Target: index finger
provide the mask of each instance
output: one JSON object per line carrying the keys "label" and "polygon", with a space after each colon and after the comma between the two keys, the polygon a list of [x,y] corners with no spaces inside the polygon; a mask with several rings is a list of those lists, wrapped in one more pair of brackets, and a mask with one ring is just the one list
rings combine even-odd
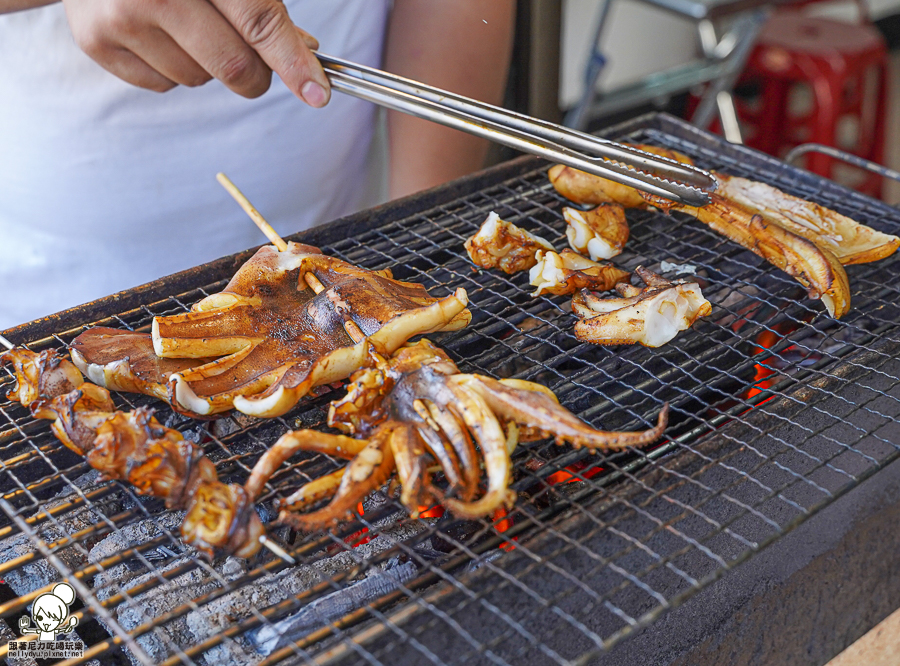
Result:
{"label": "index finger", "polygon": [[311,52],[306,42],[310,38],[293,24],[283,3],[278,0],[211,0],[213,4],[238,32],[248,45],[256,51],[262,59],[284,82],[293,93],[314,107],[324,106],[330,98],[330,84],[318,60]]}

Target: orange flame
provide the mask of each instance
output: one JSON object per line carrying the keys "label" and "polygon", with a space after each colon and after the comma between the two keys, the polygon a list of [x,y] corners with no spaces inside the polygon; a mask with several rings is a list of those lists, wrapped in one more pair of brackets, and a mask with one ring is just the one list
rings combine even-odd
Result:
{"label": "orange flame", "polygon": [[[348,544],[352,548],[362,545],[369,542],[371,538],[368,534],[368,528],[364,528],[350,535],[344,539],[344,542]],[[361,517],[364,513],[363,503],[359,502],[356,509],[357,512]]]}

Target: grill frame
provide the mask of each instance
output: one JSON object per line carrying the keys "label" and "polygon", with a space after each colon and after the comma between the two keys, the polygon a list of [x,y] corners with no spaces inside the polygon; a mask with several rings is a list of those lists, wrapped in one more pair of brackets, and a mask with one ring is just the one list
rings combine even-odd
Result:
{"label": "grill frame", "polygon": [[[609,506],[603,507],[603,501],[611,506],[623,503],[631,509],[641,506],[640,501],[627,498],[653,486],[653,478],[668,475],[677,475],[682,467],[689,468],[704,452],[703,447],[717,432],[703,434],[703,430],[709,431],[720,424],[742,423],[757,418],[770,418],[774,416],[782,416],[778,412],[779,403],[787,400],[790,406],[795,406],[798,391],[810,391],[816,381],[839,380],[832,375],[835,368],[867,368],[876,361],[864,356],[872,353],[861,347],[868,342],[853,341],[846,344],[844,350],[832,351],[820,356],[819,360],[811,364],[801,367],[787,380],[768,390],[762,390],[752,398],[740,400],[719,414],[693,419],[698,422],[691,426],[691,418],[684,419],[678,429],[674,433],[674,441],[652,449],[647,452],[633,453],[626,456],[611,456],[603,458],[613,469],[612,473],[605,475],[600,481],[581,477],[581,484],[575,484],[580,490],[573,496],[566,495],[556,499],[547,506],[522,518],[508,530],[502,534],[496,529],[501,521],[487,521],[484,525],[485,538],[468,539],[463,543],[457,542],[456,547],[462,552],[441,564],[440,568],[430,567],[426,561],[422,567],[424,573],[405,584],[401,590],[376,601],[364,612],[351,613],[349,617],[340,619],[340,625],[335,630],[338,635],[338,640],[332,644],[323,638],[323,650],[307,653],[289,649],[282,656],[298,659],[315,656],[317,661],[338,661],[343,657],[378,661],[378,656],[367,650],[365,646],[383,644],[393,637],[404,635],[405,628],[430,611],[436,618],[444,614],[444,622],[448,616],[444,606],[452,601],[453,593],[459,592],[458,581],[464,580],[463,586],[471,588],[468,582],[479,581],[499,576],[509,584],[509,577],[503,578],[503,569],[491,561],[482,562],[481,568],[473,573],[462,570],[473,560],[478,560],[484,554],[495,555],[499,552],[505,565],[512,565],[514,560],[521,560],[522,551],[539,549],[541,534],[547,534],[547,526],[564,535],[568,532],[578,532],[578,515],[566,517],[561,514],[582,511],[580,518],[587,520],[596,519],[598,514],[610,511]],[[381,228],[392,229],[402,228],[401,221],[420,218],[426,221],[426,228],[431,219],[443,215],[449,219],[456,220],[449,228],[454,229],[463,228],[482,212],[478,207],[478,200],[490,198],[494,202],[502,202],[514,209],[516,205],[522,205],[525,209],[519,213],[537,223],[531,226],[539,231],[546,231],[544,218],[551,213],[546,202],[536,195],[547,194],[547,186],[538,184],[534,186],[535,192],[529,194],[528,184],[535,180],[534,174],[539,163],[531,158],[523,158],[464,180],[444,188],[439,188],[423,195],[419,195],[344,219],[323,227],[292,237],[292,239],[323,246],[327,246],[342,242],[351,224],[359,237],[374,233],[377,241],[373,246],[386,257],[390,254],[379,248],[389,247],[401,254],[403,250],[400,244],[405,238],[403,229],[399,234],[379,232]],[[664,141],[670,145],[674,142],[676,148],[692,143],[700,151],[689,151],[692,156],[699,156],[703,167],[703,160],[714,160],[721,161],[726,157],[745,166],[750,166],[759,180],[775,181],[782,185],[787,182],[791,191],[815,195],[814,199],[839,202],[838,208],[862,210],[870,217],[890,218],[895,222],[894,230],[900,229],[900,214],[891,208],[816,177],[783,164],[773,159],[747,149],[726,144],[720,139],[701,132],[692,127],[670,117],[653,115],[640,118],[609,131],[608,136],[616,138],[640,131],[651,138],[667,137]],[[7,332],[7,337],[14,341],[28,341],[51,337],[59,343],[71,337],[71,329],[81,326],[86,322],[97,322],[114,313],[125,313],[133,309],[143,312],[144,317],[149,311],[145,304],[149,302],[153,305],[168,299],[173,301],[173,307],[184,307],[188,301],[185,297],[193,293],[199,298],[205,291],[197,292],[197,285],[211,285],[226,280],[234,271],[253,251],[248,251],[153,282],[137,289],[91,303],[42,320],[21,326]],[[803,509],[793,518],[782,523],[762,514],[755,516],[764,522],[767,517],[773,532],[753,542],[745,538],[747,548],[737,555],[726,560],[720,556],[719,566],[707,575],[698,577],[687,574],[691,578],[688,589],[674,592],[659,594],[658,604],[648,611],[636,617],[630,616],[621,628],[604,635],[593,632],[595,645],[588,649],[581,651],[570,659],[561,655],[544,644],[533,646],[541,657],[555,661],[559,661],[558,657],[563,659],[563,663],[583,663],[595,656],[601,651],[607,649],[638,629],[649,625],[663,612],[681,603],[769,544],[792,530],[819,510],[833,501],[894,460],[899,453],[894,449],[878,459],[871,457],[874,463],[851,477],[852,481],[839,487],[833,491],[820,484],[825,492],[825,498],[820,502],[807,506],[795,502]],[[808,339],[816,335],[816,326],[824,326],[825,331],[829,330],[821,306],[816,303],[810,303],[805,299],[799,302],[790,304],[786,307],[775,307],[780,304],[777,298],[767,296],[758,298],[764,305],[772,305],[775,312],[775,317],[772,322],[792,321],[801,326],[802,335],[798,336],[793,333],[780,344],[761,354],[749,357],[745,351],[731,349],[728,345],[736,345],[734,337],[729,338],[724,327],[713,335],[707,333],[707,337],[724,336],[721,349],[713,347],[706,353],[710,362],[719,361],[723,364],[734,356],[745,366],[755,366],[759,361],[783,356],[790,348],[795,347],[798,339],[810,348]],[[668,353],[677,356],[679,350],[674,347],[667,352],[661,352],[659,356],[626,352],[621,355],[627,359],[632,359],[631,363],[621,363],[616,367],[641,379],[628,385],[624,380],[622,388],[613,397],[606,400],[619,410],[627,413],[623,416],[619,414],[613,425],[626,428],[643,427],[649,424],[649,418],[662,399],[653,388],[653,384],[664,373],[676,377],[675,386],[679,380],[678,375],[684,369],[675,362],[662,366],[662,373],[653,374],[648,371],[641,377],[641,367],[635,367],[635,358],[649,359],[656,362]],[[558,308],[563,299],[539,299],[539,306],[531,306],[526,298],[519,298],[521,290],[522,280],[495,274],[484,278],[485,282],[502,285],[503,292],[499,292],[508,302],[500,308],[501,315],[498,320],[521,322],[525,317],[520,318],[521,312],[517,314],[515,309],[524,307],[526,312],[533,310],[540,316],[550,309],[549,303]],[[547,340],[536,340],[534,335],[529,335],[526,330],[520,337],[524,346],[513,348],[514,344],[508,341],[513,338],[492,337],[500,350],[493,357],[490,350],[481,355],[467,358],[463,357],[462,367],[464,371],[489,371],[504,367],[502,363],[498,366],[492,365],[507,352],[525,350],[526,357],[539,347],[546,346]],[[533,449],[538,452],[533,454],[529,448],[529,456],[547,456],[549,462],[539,472],[521,477],[516,486],[520,491],[535,485],[538,480],[571,465],[582,463],[585,458],[584,452],[576,452],[565,450],[561,453],[555,451],[551,460],[547,445]],[[713,244],[713,248],[698,245],[696,251],[701,254],[721,247],[725,260],[742,265],[746,260],[743,251],[723,239],[717,241],[715,235],[698,224],[676,216],[671,225],[680,229],[685,229],[687,233]],[[581,403],[583,396],[577,395],[577,391],[586,389],[583,381],[578,376],[573,380],[571,375],[565,375],[554,366],[552,370],[556,371],[557,382],[564,404]],[[439,344],[446,340],[449,348],[458,359],[460,351],[472,348],[478,334],[463,332],[440,339]],[[479,658],[501,663],[508,661],[504,653],[475,639],[474,643],[482,643],[476,647],[472,640],[468,642],[468,647]],[[887,321],[883,321],[881,325],[873,327],[870,332],[874,340],[891,348],[875,354],[875,360],[893,355],[893,339],[885,336],[885,331],[892,330]],[[660,220],[655,215],[642,213],[633,215],[629,212],[629,219],[637,236],[642,238],[639,243],[646,242],[647,233],[643,225],[659,224]],[[724,396],[729,395],[724,388],[720,389],[719,384],[723,386],[734,384],[732,375],[738,376],[744,370],[738,369],[724,371],[724,379],[719,375],[703,390],[719,392]],[[741,272],[730,277],[748,289],[755,287],[754,280],[759,272],[751,260]],[[301,542],[299,550],[308,553],[313,553],[323,545],[330,542],[340,548],[345,548],[340,539],[332,536]],[[391,513],[395,510],[389,507],[367,513],[362,522],[373,534],[380,530],[377,526],[378,518]],[[769,275],[776,271],[764,264],[767,277],[779,288],[788,292],[796,292],[790,278]],[[23,438],[29,439],[29,433],[36,429],[29,424],[21,425],[16,419],[3,411],[4,428],[10,423],[14,424]],[[404,557],[414,559],[419,556],[405,541],[396,541],[388,552],[398,553]],[[502,321],[486,322],[483,318],[475,320],[480,334],[499,335],[491,330],[503,326]],[[440,284],[425,283],[430,290],[435,286],[442,288],[448,284],[452,286],[454,282],[466,282],[466,276],[457,270],[455,274],[451,269],[450,273],[454,280],[437,280]],[[0,504],[7,516],[20,518],[24,507],[15,508],[8,500],[3,500]],[[218,453],[220,458],[236,457],[229,445],[214,441],[211,446],[215,455],[217,447],[222,448]],[[323,595],[327,590],[341,585],[340,581],[323,581],[324,587],[314,588],[314,592],[305,596],[309,598]],[[859,280],[871,281],[871,269],[860,268],[855,276],[851,273],[851,286],[855,286],[855,282]],[[93,594],[85,594],[89,589],[84,588],[77,591],[86,597],[93,612],[98,612],[102,607]],[[502,553],[496,547],[514,537],[521,538],[513,551]],[[580,354],[585,345],[576,345],[570,348],[561,348],[557,343],[557,357],[568,351],[575,355]],[[141,648],[136,645],[124,631],[118,635],[133,652],[140,652]],[[583,415],[595,415],[602,410],[603,405],[591,405],[586,409],[578,410]],[[450,573],[455,577],[443,587],[432,585],[446,573]],[[702,509],[698,509],[686,501],[680,501],[685,511],[699,511],[705,520],[709,518]],[[648,550],[648,545],[632,537],[631,550]],[[58,558],[54,566],[66,575],[71,574],[69,567]],[[374,562],[383,561],[387,555],[368,560],[361,564],[363,569],[371,569]],[[647,583],[638,576],[632,576],[631,584],[636,590]],[[0,466],[0,474],[11,475],[8,460],[3,460]],[[50,552],[38,538],[38,546],[44,558],[50,557]],[[764,402],[774,397],[774,400],[767,403],[768,407],[748,412],[749,408]],[[601,378],[608,383],[615,384],[614,378],[609,376],[611,371],[601,372]],[[518,620],[507,617],[502,620],[515,631]],[[803,452],[801,446],[787,446],[788,451],[799,455]],[[141,507],[146,507],[146,503],[140,502],[131,492],[131,498],[139,511]],[[516,375],[531,378],[530,369],[514,371]],[[424,239],[420,236],[408,242],[428,245],[429,239]],[[321,412],[321,407],[334,395],[314,401]],[[408,596],[413,600],[393,606],[398,597]],[[139,399],[125,398],[125,404],[147,404]],[[428,642],[423,645],[425,652],[416,647],[410,655],[416,654],[416,650],[428,657]],[[711,460],[710,465],[718,464],[718,460],[714,459],[715,452],[706,452],[707,457]],[[653,536],[673,527],[662,521],[662,525]],[[519,624],[525,643],[529,643],[528,631]],[[357,248],[347,254],[346,258],[353,260],[360,250]],[[29,529],[27,523],[22,523],[21,519],[16,523],[25,533]],[[239,459],[242,454],[238,452],[238,462],[224,460],[224,466],[240,464]],[[128,325],[132,319],[117,317],[120,325]],[[340,534],[354,532],[359,526],[348,526]],[[701,477],[683,473],[689,481],[696,482]],[[675,558],[663,559],[661,566],[672,565]],[[526,184],[520,187],[508,185],[518,179]],[[39,433],[35,436],[42,442],[48,442],[48,437]],[[720,492],[712,495],[710,500],[700,506],[704,506],[713,499],[724,496]],[[478,296],[470,290],[471,299],[478,305]],[[852,310],[847,319],[852,322],[857,321]],[[685,398],[681,397],[682,403],[681,412],[690,411],[684,405]],[[814,471],[826,466],[833,458],[828,458],[823,465],[816,467]],[[836,354],[845,352],[850,355],[846,358],[838,358]],[[700,378],[690,380],[697,385],[704,385]],[[146,558],[142,565],[156,568]],[[271,562],[268,567],[274,570],[281,566]],[[488,306],[483,306],[486,311],[496,306],[491,301]],[[628,267],[633,268],[634,257],[630,257]],[[894,292],[892,288],[884,286],[881,291]],[[724,523],[722,530],[730,529],[731,523]],[[439,272],[444,269],[440,266],[436,266],[431,269]],[[497,609],[496,617],[500,617],[503,613],[502,609]],[[434,234],[439,235],[445,229],[435,229]],[[257,426],[254,431],[265,430],[265,426]],[[565,528],[556,528],[557,523],[566,524]],[[457,244],[461,253],[461,240],[456,238]],[[548,557],[543,563],[553,562],[553,557]],[[805,322],[805,317],[813,316],[811,322]],[[283,427],[287,426],[285,419],[279,420]],[[177,539],[172,540],[170,535],[169,544],[177,543]],[[428,275],[429,269],[423,269],[423,275]],[[743,413],[750,413],[748,417],[741,419]],[[186,423],[181,422],[180,427],[190,427]],[[420,610],[423,605],[428,608],[428,612]],[[545,371],[546,367],[540,369],[539,377]],[[217,576],[210,569],[209,576],[213,577]],[[703,550],[695,542],[694,547],[698,550]],[[24,510],[36,508],[25,505]],[[119,492],[119,484],[112,484],[117,487],[115,492]],[[511,315],[501,314],[508,311],[513,313]],[[130,490],[123,490],[126,495],[130,494]],[[529,200],[527,196],[534,196],[534,200]],[[768,330],[774,330],[774,322]],[[579,472],[573,472],[575,476],[579,478]],[[460,631],[458,636],[462,636],[466,632]],[[604,427],[609,420],[603,419]],[[410,543],[414,542],[417,537],[412,537]],[[461,285],[470,288],[470,283]],[[851,324],[862,329],[862,325]],[[658,592],[651,584],[651,590]],[[482,602],[480,608],[487,608]],[[684,353],[688,355],[694,353],[689,351]],[[664,498],[672,501],[672,496]],[[557,602],[556,610],[561,610]],[[547,325],[546,321],[538,327]],[[637,401],[629,402],[633,397]],[[604,523],[604,529],[610,527]],[[419,594],[419,590],[423,590],[424,594]],[[523,195],[526,203],[522,204]],[[59,515],[66,515],[65,510]],[[531,655],[528,651],[521,653]],[[739,342],[744,338],[737,337]],[[845,384],[850,380],[843,379]],[[441,244],[449,242],[441,240]],[[553,340],[551,346],[558,341]],[[600,508],[596,503],[600,500]],[[533,209],[537,212],[527,212]],[[482,280],[481,275],[476,280]],[[437,296],[446,293],[442,291]],[[719,358],[725,355],[729,358]],[[613,520],[612,526],[617,526]],[[656,569],[650,569],[651,574]],[[769,303],[773,299],[775,304]],[[586,518],[588,514],[593,518]],[[755,515],[753,511],[747,512]],[[533,530],[538,530],[536,535]],[[573,398],[572,392],[576,392]],[[406,647],[410,645],[408,640]],[[893,262],[889,259],[887,263]],[[865,300],[862,307],[866,305]],[[893,377],[899,376],[895,373]],[[481,282],[476,283],[481,286]]]}

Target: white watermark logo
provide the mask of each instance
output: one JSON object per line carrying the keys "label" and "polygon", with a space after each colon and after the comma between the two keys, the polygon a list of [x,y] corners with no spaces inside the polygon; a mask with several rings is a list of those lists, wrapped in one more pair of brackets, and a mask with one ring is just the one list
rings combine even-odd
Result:
{"label": "white watermark logo", "polygon": [[71,658],[83,656],[84,646],[83,641],[56,640],[57,634],[69,633],[78,625],[78,618],[69,615],[69,607],[75,599],[75,590],[66,583],[59,583],[49,592],[38,596],[33,604],[30,619],[24,616],[19,619],[19,628],[21,635],[38,634],[39,641],[29,640],[10,641],[8,647],[8,656],[13,657],[39,659]]}

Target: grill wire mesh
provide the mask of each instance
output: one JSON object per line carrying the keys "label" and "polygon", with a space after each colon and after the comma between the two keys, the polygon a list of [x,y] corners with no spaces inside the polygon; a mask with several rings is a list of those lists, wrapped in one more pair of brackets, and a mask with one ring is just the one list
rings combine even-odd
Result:
{"label": "grill wire mesh", "polygon": [[[596,455],[547,442],[524,444],[513,455],[516,507],[489,520],[461,522],[448,515],[413,520],[384,492],[368,500],[360,520],[324,535],[274,531],[300,563],[291,568],[265,552],[253,560],[203,560],[177,538],[181,515],[117,482],[104,482],[17,403],[0,401],[0,490],[6,519],[0,522],[0,609],[7,641],[37,595],[65,576],[76,588],[85,661],[156,663],[584,663],[729,570],[897,457],[900,365],[897,361],[900,259],[848,267],[853,303],[843,320],[835,321],[788,276],[685,215],[630,210],[631,239],[616,264],[660,270],[660,262],[694,266],[714,312],[661,349],[597,346],[575,340],[567,297],[531,297],[526,275],[474,270],[461,245],[491,211],[565,248],[563,204],[536,161],[527,171],[457,200],[395,220],[322,248],[328,253],[370,269],[392,268],[396,278],[421,283],[436,297],[463,286],[471,297],[472,325],[457,333],[432,336],[466,371],[547,384],[570,410],[605,431],[649,428],[665,401],[672,409],[665,440],[645,450]],[[881,204],[658,115],[618,129],[619,137],[675,148],[694,157],[699,165],[768,182],[891,233],[900,232],[900,214]],[[203,446],[223,480],[243,482],[259,454],[289,428],[322,427],[333,390],[276,419],[258,420],[235,414],[214,422],[192,421],[141,395],[115,395],[120,409],[153,404],[161,421]],[[61,348],[93,324],[147,330],[153,316],[178,313],[225,284],[219,281],[27,343],[31,349]],[[339,465],[325,455],[301,454],[274,479],[258,510],[271,515],[271,501]],[[4,395],[14,382],[6,372],[0,380]]]}

